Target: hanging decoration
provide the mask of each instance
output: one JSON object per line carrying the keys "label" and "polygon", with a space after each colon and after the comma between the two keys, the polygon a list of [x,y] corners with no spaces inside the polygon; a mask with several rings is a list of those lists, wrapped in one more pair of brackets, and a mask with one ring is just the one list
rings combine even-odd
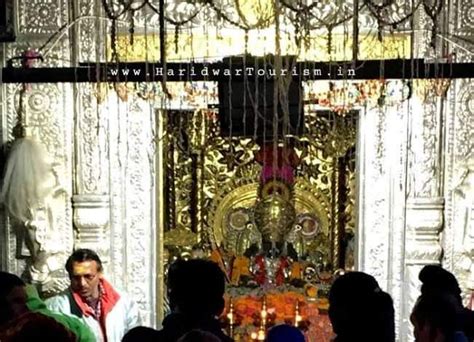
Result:
{"label": "hanging decoration", "polygon": [[[25,107],[24,98],[29,88],[29,84],[22,84],[19,93],[19,102],[17,112],[17,123],[13,130],[13,136],[16,138],[11,147],[7,162],[6,170],[1,193],[1,199],[10,215],[21,222],[25,223],[32,220],[32,212],[42,206],[48,190],[45,184],[45,178],[49,172],[50,166],[47,161],[47,155],[43,146],[32,137],[31,131],[27,124],[27,116],[25,112]],[[33,50],[28,50],[23,54],[22,65],[25,68],[32,68],[33,62],[40,57]]]}
{"label": "hanging decoration", "polygon": [[392,105],[399,104],[409,99],[412,93],[411,81],[399,81],[395,80],[391,81],[383,80],[365,80],[367,81],[349,82],[314,82],[307,85],[305,89],[305,100],[307,104],[311,104],[326,108],[337,114],[344,115],[356,108],[366,106],[371,107],[383,105]]}
{"label": "hanging decoration", "polygon": [[128,30],[131,44],[137,26],[152,28],[158,24],[161,33],[164,23],[173,27],[176,48],[179,35],[186,28],[196,28],[208,25],[219,28],[237,28],[247,33],[253,30],[262,30],[282,23],[279,29],[294,37],[293,41],[300,47],[302,42],[306,47],[311,46],[311,38],[316,30],[325,29],[328,37],[327,50],[331,51],[333,33],[335,29],[353,20],[364,21],[367,26],[377,25],[380,42],[385,31],[394,32],[399,28],[409,28],[414,14],[422,8],[432,22],[432,47],[435,47],[438,24],[443,7],[443,0],[419,0],[409,4],[398,0],[322,1],[261,0],[257,1],[243,0],[200,0],[193,2],[182,0],[177,0],[161,4],[161,0],[102,0],[105,13],[111,21],[112,51],[112,60],[117,57],[116,50],[114,46],[118,31],[118,20],[128,21]]}
{"label": "hanging decoration", "polygon": [[[44,146],[33,135],[32,128],[28,124],[27,106],[24,99],[30,87],[28,84],[23,84],[20,89],[18,98],[17,123],[13,130],[14,141],[9,152],[0,196],[2,202],[11,218],[17,234],[17,257],[28,259],[26,272],[30,279],[46,291],[48,286],[56,286],[54,281],[51,282],[50,273],[58,269],[58,264],[53,255],[58,252],[55,246],[56,235],[54,217],[54,202],[67,191],[60,185],[52,163]],[[29,68],[39,56],[36,52],[29,50],[23,54],[22,64],[23,68]]]}

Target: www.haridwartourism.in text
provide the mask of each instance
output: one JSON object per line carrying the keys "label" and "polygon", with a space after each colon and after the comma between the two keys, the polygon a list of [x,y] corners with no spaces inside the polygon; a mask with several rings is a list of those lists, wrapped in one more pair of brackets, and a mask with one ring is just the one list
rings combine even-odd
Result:
{"label": "www.haridwartourism.in text", "polygon": [[133,76],[137,77],[142,76],[161,77],[165,76],[174,77],[192,78],[196,77],[200,78],[205,77],[218,77],[222,76],[227,77],[262,77],[269,78],[281,76],[325,77],[325,76],[346,77],[355,76],[355,69],[339,67],[325,71],[320,68],[282,68],[278,70],[274,68],[257,68],[253,67],[231,68],[220,68],[204,67],[197,69],[195,67],[183,68],[172,68],[156,67],[143,69],[143,68],[111,67],[109,70],[111,76]]}

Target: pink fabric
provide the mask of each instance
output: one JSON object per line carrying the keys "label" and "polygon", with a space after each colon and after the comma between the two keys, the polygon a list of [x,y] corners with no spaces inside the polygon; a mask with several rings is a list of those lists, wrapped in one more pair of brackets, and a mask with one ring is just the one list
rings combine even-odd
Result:
{"label": "pink fabric", "polygon": [[283,166],[275,168],[274,169],[272,165],[267,165],[262,168],[261,176],[261,180],[263,184],[275,178],[281,180],[285,181],[287,184],[291,185],[294,183],[294,179],[293,168],[290,166]]}
{"label": "pink fabric", "polygon": [[29,68],[31,68],[35,65],[36,61],[35,56],[36,58],[40,56],[39,53],[31,49],[29,49],[25,51],[23,55],[26,57],[24,63],[24,67]]}

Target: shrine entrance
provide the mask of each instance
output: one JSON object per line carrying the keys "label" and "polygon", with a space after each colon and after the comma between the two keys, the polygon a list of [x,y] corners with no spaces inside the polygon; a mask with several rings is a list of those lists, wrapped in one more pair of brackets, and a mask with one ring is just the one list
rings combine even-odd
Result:
{"label": "shrine entrance", "polygon": [[[164,226],[163,268],[177,258],[207,258],[218,263],[227,275],[228,285],[226,312],[223,316],[224,323],[232,326],[232,333],[241,336],[257,333],[262,321],[262,306],[269,309],[268,324],[291,322],[313,330],[312,335],[331,334],[331,328],[326,315],[328,306],[327,295],[335,273],[354,269],[356,225],[356,144],[358,117],[358,110],[328,110],[313,100],[304,101],[302,128],[300,134],[265,138],[257,134],[242,136],[222,131],[222,111],[212,108],[161,111],[158,118],[162,131],[163,158],[161,162],[164,189],[161,222]],[[305,97],[316,97],[313,89],[325,89],[324,82],[305,85]],[[215,87],[200,84],[193,91],[214,92]],[[319,325],[315,322],[322,319],[327,324]]]}

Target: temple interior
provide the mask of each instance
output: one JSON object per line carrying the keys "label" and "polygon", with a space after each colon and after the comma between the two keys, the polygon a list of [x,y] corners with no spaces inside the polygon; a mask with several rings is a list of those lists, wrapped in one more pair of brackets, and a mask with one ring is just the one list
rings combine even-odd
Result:
{"label": "temple interior", "polygon": [[104,264],[104,274],[113,286],[127,291],[138,304],[144,325],[158,328],[169,309],[166,286],[167,268],[176,259],[206,258],[218,263],[227,279],[223,327],[238,341],[259,341],[263,311],[268,325],[284,322],[300,326],[309,341],[329,341],[333,333],[327,316],[329,288],[337,275],[356,270],[372,274],[394,301],[397,341],[413,341],[410,313],[419,292],[418,272],[424,265],[439,264],[457,276],[467,306],[474,291],[474,90],[474,2],[467,0],[424,0],[407,2],[396,0],[234,0],[4,0],[0,14],[1,68],[0,95],[3,183],[0,213],[0,269],[16,274],[36,286],[45,299],[67,288],[70,282],[63,264],[75,248],[90,248],[99,254]]}

